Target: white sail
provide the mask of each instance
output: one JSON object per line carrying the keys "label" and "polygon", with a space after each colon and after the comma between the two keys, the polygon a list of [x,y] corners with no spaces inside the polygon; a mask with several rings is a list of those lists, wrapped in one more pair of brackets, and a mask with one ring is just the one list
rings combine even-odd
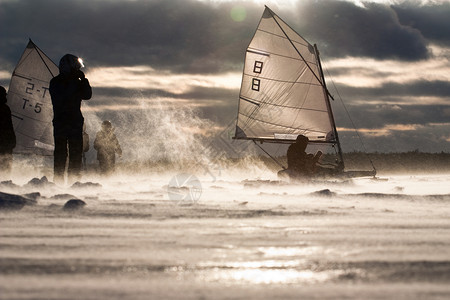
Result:
{"label": "white sail", "polygon": [[52,121],[53,115],[52,104],[49,91],[49,83],[51,79],[59,73],[58,67],[30,40],[13,73],[8,92],[8,104],[11,110],[13,123],[17,141],[14,153],[32,153],[46,155],[52,155],[54,146],[53,137],[53,128]]}
{"label": "white sail", "polygon": [[255,139],[269,141],[287,141],[292,142],[300,134],[307,136],[310,141],[335,143],[336,136],[327,93],[321,72],[318,55],[315,48],[291,28],[273,12],[266,7],[256,31],[247,49],[240,93],[238,118],[235,136],[238,139]]}

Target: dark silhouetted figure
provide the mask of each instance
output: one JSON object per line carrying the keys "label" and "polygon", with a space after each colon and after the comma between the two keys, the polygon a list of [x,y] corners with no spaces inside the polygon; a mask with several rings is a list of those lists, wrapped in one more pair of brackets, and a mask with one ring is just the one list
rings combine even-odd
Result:
{"label": "dark silhouetted figure", "polygon": [[83,129],[84,119],[80,109],[82,100],[87,100],[91,98],[92,94],[92,90],[90,85],[84,74],[80,69],[83,65],[79,58],[70,54],[66,54],[61,59],[59,63],[59,68],[60,74],[51,80],[49,89],[51,96],[54,116],[53,119],[55,148],[54,153],[54,181],[60,183],[64,183],[64,176],[67,156],[69,160],[68,173],[70,181],[77,181],[80,177],[80,172],[82,164],[83,142]]}
{"label": "dark silhouetted figure", "polygon": [[7,97],[6,89],[0,85],[0,175],[9,176],[11,170],[12,162],[13,158],[12,153],[16,145],[16,138],[12,122],[11,111],[7,104]]}
{"label": "dark silhouetted figure", "polygon": [[323,152],[319,151],[314,155],[305,153],[305,151],[309,141],[307,137],[302,135],[298,135],[295,143],[289,146],[287,153],[288,172],[291,177],[307,177],[315,175],[316,171],[316,164],[320,158]]}
{"label": "dark silhouetted figure", "polygon": [[115,166],[115,156],[116,152],[120,157],[122,155],[122,151],[120,145],[116,136],[114,133],[114,129],[109,121],[104,121],[102,124],[102,129],[97,134],[94,143],[94,147],[97,151],[97,158],[99,162],[100,172],[107,175],[113,173]]}

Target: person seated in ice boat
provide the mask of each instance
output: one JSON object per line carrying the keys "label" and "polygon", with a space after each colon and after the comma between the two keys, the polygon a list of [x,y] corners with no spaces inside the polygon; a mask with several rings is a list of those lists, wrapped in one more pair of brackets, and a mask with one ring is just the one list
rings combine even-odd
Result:
{"label": "person seated in ice boat", "polygon": [[306,148],[309,141],[308,137],[302,135],[298,135],[295,143],[289,146],[287,153],[287,159],[288,165],[287,172],[289,176],[294,177],[310,177],[316,175],[317,171],[317,167],[316,164],[319,160],[322,155],[322,151],[319,151],[315,154],[306,154]]}

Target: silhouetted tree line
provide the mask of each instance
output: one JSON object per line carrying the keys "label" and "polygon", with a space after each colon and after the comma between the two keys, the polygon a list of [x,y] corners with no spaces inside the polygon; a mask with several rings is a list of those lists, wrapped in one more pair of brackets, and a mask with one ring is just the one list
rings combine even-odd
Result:
{"label": "silhouetted tree line", "polygon": [[[421,173],[425,172],[430,173],[450,172],[450,153],[443,152],[437,153],[425,153],[418,150],[413,151],[397,153],[382,153],[376,152],[372,153],[356,152],[343,153],[346,170],[353,170],[359,169],[364,170],[368,170],[372,169],[370,161],[372,162],[378,172],[391,173],[404,173],[406,172]],[[277,168],[278,167],[275,162],[270,162],[271,159],[267,157],[261,157],[265,164],[271,167]],[[331,162],[335,161],[336,157],[335,155],[324,154],[322,161]],[[287,157],[283,156],[276,159],[285,164]]]}
{"label": "silhouetted tree line", "polygon": [[[450,153],[426,153],[415,150],[414,151],[398,153],[382,153],[376,152],[372,153],[356,152],[343,153],[346,170],[373,170],[370,161],[372,161],[378,173],[450,173]],[[233,158],[221,156],[216,159],[212,158],[203,162],[199,161],[194,158],[175,161],[166,160],[148,161],[124,162],[118,163],[123,170],[153,170],[163,172],[169,170],[182,170],[185,172],[200,172],[200,174],[205,174],[212,171],[215,175],[220,174],[220,170],[228,168],[236,167],[244,169],[250,166],[262,164],[275,172],[277,172],[282,169],[281,165],[287,166],[286,156],[276,156],[277,162],[265,155],[249,156],[238,158]],[[324,154],[321,161],[325,163],[333,163],[337,159],[336,155]]]}
{"label": "silhouetted tree line", "polygon": [[363,161],[369,157],[372,161],[376,169],[380,172],[392,172],[396,173],[409,172],[413,172],[417,173],[424,172],[450,172],[450,153],[440,152],[442,153],[425,153],[415,149],[414,151],[398,153],[378,153],[378,152],[367,154],[360,152],[344,153],[344,159],[347,168],[362,166],[368,163]]}

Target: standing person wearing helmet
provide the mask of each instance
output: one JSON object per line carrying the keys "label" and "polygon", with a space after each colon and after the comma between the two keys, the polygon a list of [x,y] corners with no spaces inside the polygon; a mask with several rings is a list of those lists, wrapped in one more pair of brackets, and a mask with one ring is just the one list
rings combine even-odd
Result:
{"label": "standing person wearing helmet", "polygon": [[6,89],[0,85],[0,177],[2,175],[9,176],[11,169],[12,162],[13,158],[12,154],[13,150],[16,145],[16,138],[12,122],[11,114],[11,110],[7,104],[7,96]]}
{"label": "standing person wearing helmet", "polygon": [[102,129],[97,134],[94,143],[94,147],[97,151],[97,156],[101,173],[107,175],[113,172],[115,167],[115,156],[116,152],[120,157],[122,155],[122,151],[120,145],[116,136],[114,133],[114,129],[109,121],[103,121],[102,125]]}
{"label": "standing person wearing helmet", "polygon": [[69,181],[77,181],[80,177],[80,172],[82,164],[83,142],[83,129],[84,119],[80,109],[82,100],[89,100],[92,95],[92,90],[90,85],[84,74],[80,69],[83,65],[81,59],[71,54],[66,54],[61,59],[59,63],[59,68],[60,74],[51,80],[49,89],[52,101],[54,117],[53,118],[55,148],[54,153],[54,181],[63,185],[67,156],[69,160],[68,171]]}

